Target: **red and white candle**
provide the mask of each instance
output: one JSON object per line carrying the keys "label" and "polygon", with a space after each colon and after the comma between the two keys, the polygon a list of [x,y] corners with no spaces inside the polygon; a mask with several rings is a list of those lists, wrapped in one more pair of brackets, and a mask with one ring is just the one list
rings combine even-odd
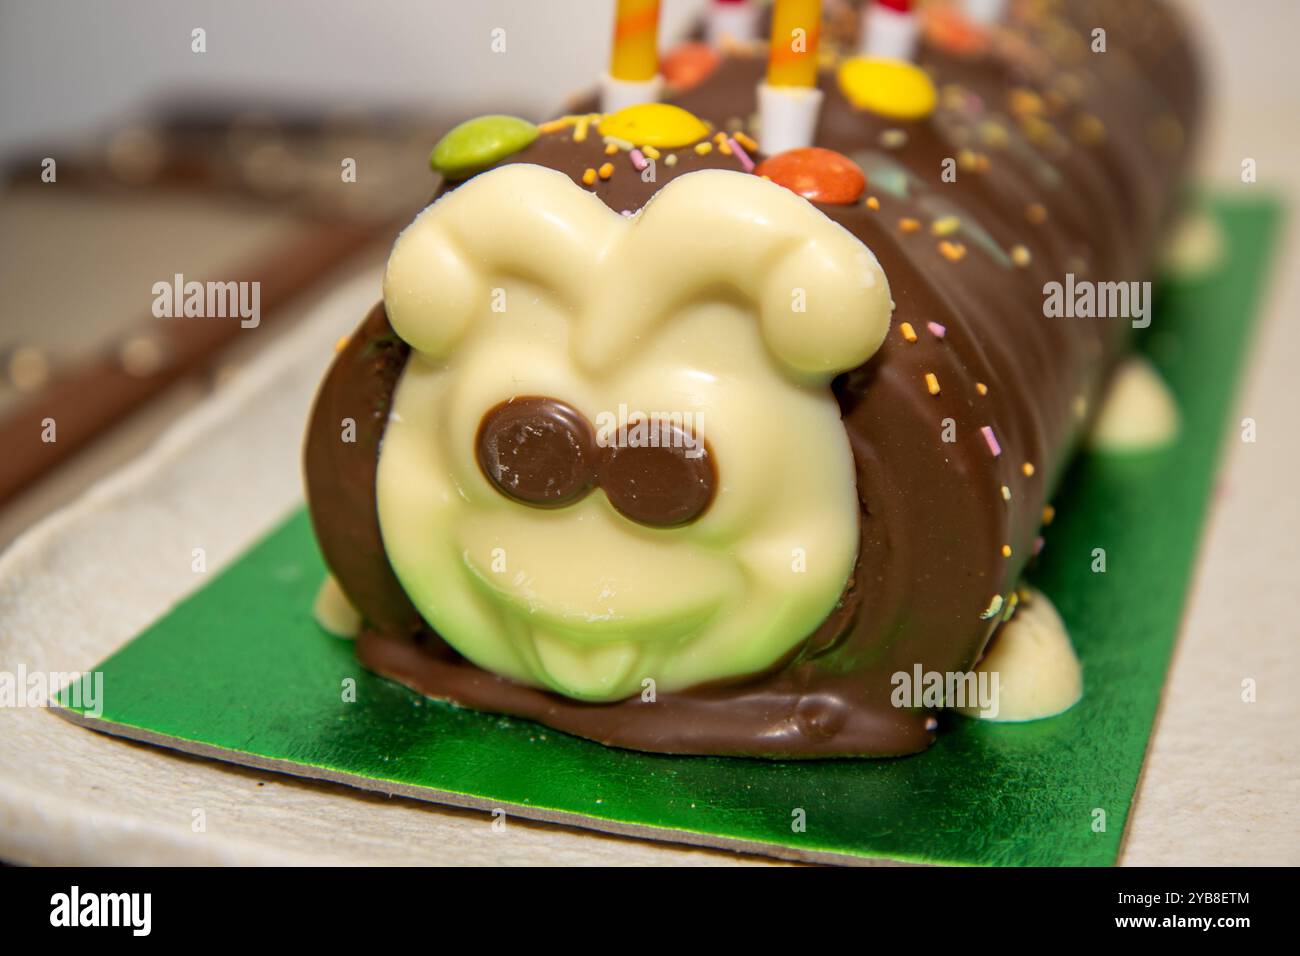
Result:
{"label": "red and white candle", "polygon": [[968,19],[977,24],[984,26],[990,26],[1002,20],[1006,12],[1007,0],[963,0],[964,12]]}
{"label": "red and white candle", "polygon": [[759,9],[757,4],[748,0],[712,0],[708,13],[707,24],[707,41],[714,46],[722,46],[727,42],[748,43],[756,39]]}
{"label": "red and white candle", "polygon": [[861,23],[860,50],[863,56],[877,57],[909,61],[914,60],[920,29],[919,18],[914,8],[914,0],[874,0],[863,14]]}

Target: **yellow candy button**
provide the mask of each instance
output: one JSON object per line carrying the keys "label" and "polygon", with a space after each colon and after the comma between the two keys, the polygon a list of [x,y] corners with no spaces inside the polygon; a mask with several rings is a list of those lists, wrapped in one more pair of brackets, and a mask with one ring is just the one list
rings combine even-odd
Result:
{"label": "yellow candy button", "polygon": [[937,98],[934,85],[926,73],[918,67],[905,61],[881,58],[853,58],[843,62],[838,69],[838,81],[843,94],[855,107],[893,119],[904,120],[918,120],[929,116],[934,110]]}
{"label": "yellow candy button", "polygon": [[693,114],[677,106],[659,103],[648,103],[628,107],[604,117],[597,128],[601,135],[616,137],[639,146],[650,146],[658,148],[677,148],[692,144],[708,136],[710,128]]}

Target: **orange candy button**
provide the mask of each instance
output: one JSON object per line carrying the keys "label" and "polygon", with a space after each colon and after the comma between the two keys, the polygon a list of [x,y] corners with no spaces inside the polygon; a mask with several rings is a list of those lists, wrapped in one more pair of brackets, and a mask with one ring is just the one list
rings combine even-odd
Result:
{"label": "orange candy button", "polygon": [[665,54],[660,61],[660,71],[668,85],[679,91],[685,91],[698,85],[710,76],[721,62],[721,55],[708,44],[696,42],[689,42],[678,45]]}
{"label": "orange candy button", "polygon": [[764,160],[755,170],[756,175],[763,176],[811,201],[826,204],[852,204],[860,198],[866,187],[866,177],[860,168],[849,158],[835,151],[817,147],[807,147],[787,151]]}

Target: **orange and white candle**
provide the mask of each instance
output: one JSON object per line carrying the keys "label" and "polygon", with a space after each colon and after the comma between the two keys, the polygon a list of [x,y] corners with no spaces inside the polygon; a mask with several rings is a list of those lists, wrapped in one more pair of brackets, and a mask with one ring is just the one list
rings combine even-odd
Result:
{"label": "orange and white candle", "polygon": [[773,8],[767,79],[767,84],[776,87],[814,88],[816,84],[817,66],[817,50],[821,28],[821,0],[776,0]]}
{"label": "orange and white candle", "polygon": [[658,40],[660,12],[660,0],[617,0],[613,40],[609,69],[602,82],[602,105],[605,112],[614,112],[625,107],[658,100],[662,87],[662,79],[659,73]]}
{"label": "orange and white candle", "polygon": [[615,19],[613,46],[610,63],[610,75],[617,79],[627,81],[651,81],[658,72],[658,46],[659,0],[618,0]]}
{"label": "orange and white candle", "polygon": [[776,0],[773,10],[768,66],[766,82],[758,84],[758,97],[761,128],[760,147],[769,155],[811,145],[823,96],[817,85],[817,51],[821,28],[821,0]]}

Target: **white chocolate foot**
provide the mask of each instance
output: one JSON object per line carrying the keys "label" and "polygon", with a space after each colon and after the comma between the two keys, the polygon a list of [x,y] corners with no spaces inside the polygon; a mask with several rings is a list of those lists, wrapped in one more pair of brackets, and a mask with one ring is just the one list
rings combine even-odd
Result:
{"label": "white chocolate foot", "polygon": [[361,627],[361,616],[343,592],[332,575],[327,575],[321,585],[313,605],[313,615],[319,626],[334,636],[345,638],[355,638]]}
{"label": "white chocolate foot", "polygon": [[1161,447],[1173,441],[1179,432],[1179,415],[1176,403],[1167,385],[1148,360],[1140,356],[1131,356],[1124,361],[1115,372],[1105,394],[1101,408],[1088,436],[1088,446],[1094,450],[1108,452],[1139,452]]}
{"label": "white chocolate foot", "polygon": [[1034,589],[1029,600],[1020,602],[1015,616],[1001,627],[987,653],[976,668],[976,674],[989,674],[989,685],[997,688],[995,704],[985,710],[977,708],[956,708],[965,716],[1004,722],[1024,722],[1056,715],[1072,707],[1082,696],[1081,667],[1060,616],[1048,598]]}
{"label": "white chocolate foot", "polygon": [[1217,219],[1204,210],[1196,210],[1186,214],[1176,223],[1162,252],[1162,267],[1172,275],[1183,278],[1197,278],[1213,271],[1224,261],[1226,244],[1222,229]]}

